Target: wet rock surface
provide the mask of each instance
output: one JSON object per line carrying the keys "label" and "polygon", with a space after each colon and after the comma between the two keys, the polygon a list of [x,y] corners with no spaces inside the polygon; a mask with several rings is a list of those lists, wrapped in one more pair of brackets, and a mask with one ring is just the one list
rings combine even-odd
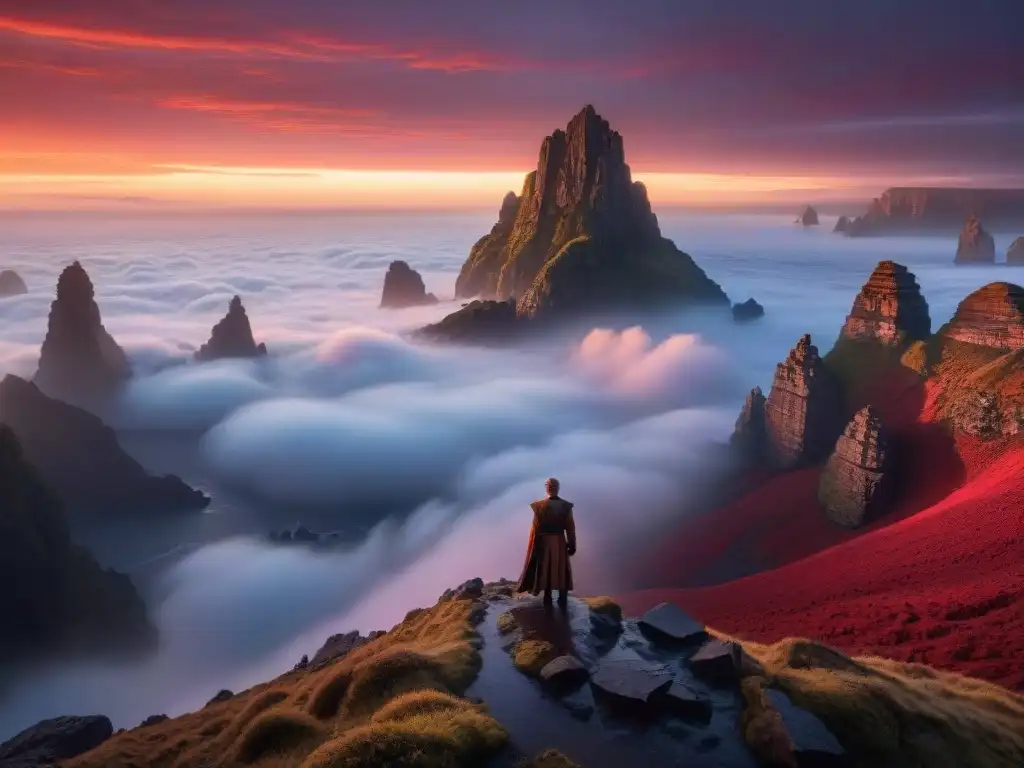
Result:
{"label": "wet rock surface", "polygon": [[195,360],[208,361],[221,359],[262,357],[267,354],[266,346],[255,342],[249,319],[240,297],[236,295],[230,301],[227,314],[212,328],[210,340],[195,353]]}
{"label": "wet rock surface", "polygon": [[425,285],[420,274],[406,262],[401,260],[392,261],[385,276],[380,304],[380,308],[401,308],[435,304],[439,301],[434,294],[426,292]]}
{"label": "wet rock surface", "polygon": [[960,235],[955,260],[956,264],[991,264],[995,262],[995,251],[994,238],[984,228],[980,220],[975,214],[968,218]]}
{"label": "wet rock surface", "polygon": [[87,716],[83,717],[65,716],[42,721],[27,729],[0,745],[0,768],[38,768],[80,755],[100,745],[114,734],[110,719],[104,716]]}
{"label": "wet rock surface", "polygon": [[856,297],[840,333],[841,338],[859,341],[873,341],[889,346],[895,346],[929,338],[931,331],[931,324],[927,302],[923,296],[914,274],[901,264],[886,259],[878,264]]}
{"label": "wet rock surface", "polygon": [[10,270],[2,270],[0,273],[0,298],[4,298],[19,295],[25,294],[28,290],[24,281],[17,272]]}
{"label": "wet rock surface", "polygon": [[826,515],[834,522],[847,528],[856,528],[885,514],[892,500],[894,487],[893,460],[889,439],[880,417],[871,406],[866,406],[858,412],[846,427],[824,469],[819,484],[819,500]]}
{"label": "wet rock surface", "polygon": [[744,302],[733,305],[732,310],[733,319],[737,322],[750,322],[764,316],[765,312],[763,307],[755,299],[751,298]]}
{"label": "wet rock surface", "polygon": [[840,768],[844,766],[852,766],[852,762],[843,748],[835,737],[818,717],[807,711],[794,705],[784,692],[776,689],[767,689],[766,694],[769,702],[782,719],[783,726],[793,745],[793,752],[798,768]]}
{"label": "wet rock surface", "polygon": [[831,373],[825,366],[809,335],[804,335],[790,352],[786,360],[778,365],[771,390],[765,405],[765,423],[770,463],[781,469],[793,468],[823,459],[829,455],[842,428],[843,405],[839,385]]}
{"label": "wet rock surface", "polygon": [[737,684],[742,674],[741,656],[742,650],[736,642],[711,639],[689,658],[689,666],[698,677],[714,685],[725,686]]}
{"label": "wet rock surface", "polygon": [[708,638],[705,626],[690,616],[684,611],[673,603],[662,603],[648,610],[638,622],[640,629],[652,635],[656,641],[676,643],[698,643]]}
{"label": "wet rock surface", "polygon": [[961,301],[952,319],[941,331],[944,338],[1000,350],[1014,350],[1024,346],[1024,288],[1013,283],[997,282],[982,287]]}

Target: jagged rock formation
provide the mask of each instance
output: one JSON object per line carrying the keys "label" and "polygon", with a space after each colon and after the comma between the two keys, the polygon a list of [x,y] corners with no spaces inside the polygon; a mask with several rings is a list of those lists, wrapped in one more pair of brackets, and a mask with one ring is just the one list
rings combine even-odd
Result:
{"label": "jagged rock formation", "polygon": [[488,236],[477,243],[462,270],[456,290],[458,296],[478,295],[517,300],[516,315],[526,319],[561,317],[609,308],[645,308],[664,303],[726,303],[725,293],[685,254],[662,236],[643,184],[633,182],[625,159],[622,139],[590,105],[572,119],[564,131],[558,130],[542,143],[537,170],[527,176],[517,202],[506,196],[499,222]]}
{"label": "jagged rock formation", "polygon": [[751,298],[742,303],[734,304],[732,308],[733,319],[738,322],[747,322],[758,319],[764,316],[764,308],[755,299]]}
{"label": "jagged rock formation", "polygon": [[927,302],[922,295],[914,274],[901,264],[886,260],[879,263],[857,295],[840,333],[840,338],[861,341],[874,341],[887,346],[900,346],[914,341],[927,339],[931,333],[931,324]]}
{"label": "jagged rock formation", "polygon": [[812,206],[807,206],[801,213],[796,222],[801,224],[806,227],[819,225],[819,218],[816,210]]}
{"label": "jagged rock formation", "polygon": [[188,486],[175,476],[153,477],[122,449],[114,432],[96,416],[76,406],[48,397],[34,384],[9,374],[0,383],[0,422],[9,426],[17,436],[27,458],[38,470],[43,479],[69,510],[105,513],[151,514],[173,510],[198,510],[208,505],[210,498]]}
{"label": "jagged rock formation", "polygon": [[790,352],[786,360],[778,365],[771,390],[765,404],[765,426],[771,463],[782,470],[825,459],[833,447],[842,425],[842,401],[839,385],[824,364],[809,335],[804,335]]}
{"label": "jagged rock formation", "polygon": [[1006,263],[1013,266],[1024,265],[1024,237],[1017,237],[1009,247],[1006,254]]}
{"label": "jagged rock formation", "polygon": [[27,293],[27,287],[23,280],[17,273],[12,270],[4,270],[0,272],[0,298],[3,298]]}
{"label": "jagged rock formation", "polygon": [[55,300],[51,304],[47,333],[42,345],[38,370],[33,380],[51,396],[78,403],[87,403],[113,395],[131,375],[129,364],[122,350],[102,325],[99,309],[94,299],[94,287],[84,268],[77,261],[63,270],[58,280]]}
{"label": "jagged rock formation", "polygon": [[515,301],[511,299],[506,301],[484,300],[474,300],[455,313],[448,315],[439,322],[426,326],[418,331],[418,335],[428,340],[462,342],[477,342],[490,343],[507,341],[525,330],[527,322],[517,315]]}
{"label": "jagged rock formation", "polygon": [[212,328],[210,340],[193,355],[197,361],[209,361],[228,358],[248,358],[264,356],[268,353],[265,344],[261,343],[257,345],[254,339],[249,319],[239,296],[235,295],[230,302],[227,314]]}
{"label": "jagged rock formation", "polygon": [[425,305],[436,304],[438,300],[434,294],[426,292],[424,283],[419,273],[413,269],[404,261],[396,260],[391,263],[385,277],[380,305],[381,308],[400,308]]}
{"label": "jagged rock formation", "polygon": [[995,262],[995,251],[994,238],[983,228],[980,219],[975,215],[971,215],[966,221],[959,238],[955,260],[957,264],[972,264],[981,263],[990,264]]}
{"label": "jagged rock formation", "polygon": [[89,552],[73,543],[60,504],[29,461],[13,428],[0,424],[0,528],[0,583],[5,584],[0,596],[0,651],[5,659],[70,650],[92,651],[139,650],[151,648],[156,633],[148,621],[144,604],[126,575],[103,570]]}
{"label": "jagged rock formation", "polygon": [[765,412],[766,400],[760,387],[755,387],[749,393],[735,425],[734,431],[730,439],[730,446],[743,463],[759,463],[767,457],[768,440],[766,431]]}
{"label": "jagged rock formation", "polygon": [[872,202],[865,214],[851,221],[845,233],[850,236],[909,234],[927,232],[956,232],[969,215],[976,214],[985,218],[989,225],[998,228],[1008,227],[1024,222],[1024,189],[895,188],[890,188]]}
{"label": "jagged rock formation", "polygon": [[851,223],[851,219],[845,215],[840,215],[834,227],[833,232],[838,233],[845,233],[850,229]]}
{"label": "jagged rock formation", "polygon": [[943,338],[1004,351],[1015,350],[1024,346],[1024,288],[1014,284],[1003,282],[995,282],[982,287],[961,301],[951,321],[939,331]]}
{"label": "jagged rock formation", "polygon": [[856,528],[884,514],[891,499],[893,486],[892,459],[888,436],[876,411],[870,406],[866,406],[853,417],[838,440],[821,476],[819,484],[819,500],[826,515],[837,524],[850,528]]}

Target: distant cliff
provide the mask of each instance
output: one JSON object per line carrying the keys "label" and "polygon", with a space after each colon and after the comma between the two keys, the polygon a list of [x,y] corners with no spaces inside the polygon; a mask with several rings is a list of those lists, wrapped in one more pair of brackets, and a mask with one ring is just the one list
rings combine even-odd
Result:
{"label": "distant cliff", "polygon": [[890,188],[870,204],[866,213],[852,220],[843,231],[848,236],[868,236],[943,231],[958,232],[969,215],[978,215],[990,230],[1024,225],[1024,189],[912,188]]}

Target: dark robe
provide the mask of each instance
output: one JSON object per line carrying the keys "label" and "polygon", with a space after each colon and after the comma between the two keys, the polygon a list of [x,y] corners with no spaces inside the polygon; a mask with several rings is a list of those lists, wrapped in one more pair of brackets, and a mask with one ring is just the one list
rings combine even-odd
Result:
{"label": "dark robe", "polygon": [[573,504],[555,496],[531,503],[534,514],[528,544],[524,568],[518,586],[518,591],[534,594],[556,590],[564,594],[573,589],[573,580],[569,556],[575,553],[576,547],[575,525],[572,512]]}

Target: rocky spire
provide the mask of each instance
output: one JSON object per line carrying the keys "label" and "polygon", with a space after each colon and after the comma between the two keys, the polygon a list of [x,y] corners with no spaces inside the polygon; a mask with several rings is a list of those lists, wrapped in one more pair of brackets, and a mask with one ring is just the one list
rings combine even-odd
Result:
{"label": "rocky spire", "polygon": [[838,233],[847,233],[851,226],[851,219],[845,215],[840,215],[834,227],[833,232]]}
{"label": "rocky spire", "polygon": [[739,416],[735,424],[735,428],[730,440],[730,447],[737,453],[740,460],[746,463],[757,464],[765,460],[767,452],[767,438],[765,416],[766,399],[759,387],[755,387],[749,393]]}
{"label": "rocky spire", "polygon": [[855,299],[840,334],[841,339],[875,341],[888,346],[897,346],[928,338],[932,330],[927,303],[921,292],[914,275],[903,265],[887,260],[879,263]]}
{"label": "rocky spire", "polygon": [[51,305],[47,333],[42,345],[35,381],[46,393],[71,402],[89,403],[113,394],[132,373],[124,353],[102,325],[99,309],[94,299],[94,287],[84,268],[77,261],[63,270],[58,280],[56,298]]}
{"label": "rocky spire", "polygon": [[961,301],[952,319],[942,330],[944,338],[1001,350],[1016,350],[1024,345],[1024,287],[1002,281],[986,285],[975,291]]}
{"label": "rocky spire", "polygon": [[845,527],[856,528],[886,513],[892,497],[893,480],[892,459],[889,440],[880,418],[870,405],[858,411],[840,436],[821,476],[819,484],[819,500],[826,515],[836,523]]}
{"label": "rocky spire", "polygon": [[796,222],[799,223],[806,227],[819,225],[819,219],[817,211],[812,206],[807,206],[801,213]]}
{"label": "rocky spire", "polygon": [[227,358],[249,358],[267,355],[266,345],[255,343],[249,319],[239,296],[236,295],[231,299],[227,315],[212,328],[210,340],[195,353],[195,360],[206,361]]}
{"label": "rocky spire", "polygon": [[1009,247],[1006,254],[1006,264],[1016,266],[1024,265],[1024,237],[1017,237]]}
{"label": "rocky spire", "polygon": [[790,352],[786,360],[778,365],[771,390],[765,405],[765,422],[771,460],[777,467],[785,469],[824,459],[831,451],[842,425],[842,402],[838,384],[825,366],[809,335],[804,335]]}
{"label": "rocky spire", "polygon": [[380,305],[381,308],[398,308],[433,304],[437,303],[437,298],[431,293],[427,293],[421,275],[404,261],[396,260],[391,263],[385,276]]}
{"label": "rocky spire", "polygon": [[993,237],[985,231],[979,218],[972,214],[966,221],[963,229],[960,235],[955,259],[955,263],[995,263],[995,249]]}
{"label": "rocky spire", "polygon": [[27,287],[22,278],[14,270],[4,270],[0,272],[0,298],[8,297],[27,293]]}

